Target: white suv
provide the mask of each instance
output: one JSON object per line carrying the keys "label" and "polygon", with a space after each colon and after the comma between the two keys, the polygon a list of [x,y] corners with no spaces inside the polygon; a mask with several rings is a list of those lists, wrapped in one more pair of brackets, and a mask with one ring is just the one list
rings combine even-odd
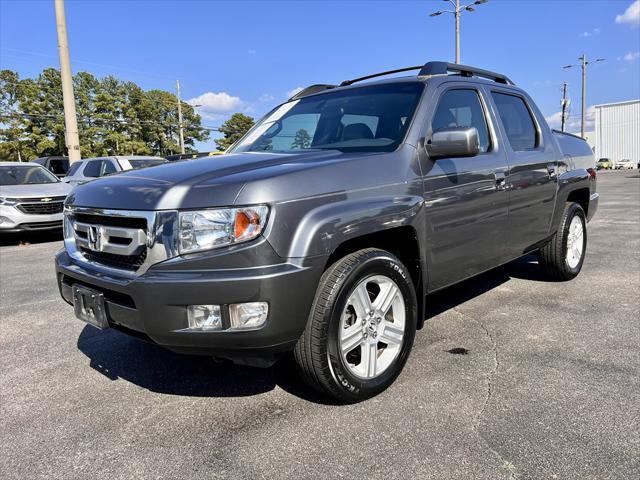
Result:
{"label": "white suv", "polygon": [[144,156],[113,156],[111,157],[102,157],[86,159],[72,163],[67,174],[63,179],[64,182],[75,184],[88,181],[111,174],[117,173],[121,171],[144,168],[169,162],[165,159],[160,157]]}

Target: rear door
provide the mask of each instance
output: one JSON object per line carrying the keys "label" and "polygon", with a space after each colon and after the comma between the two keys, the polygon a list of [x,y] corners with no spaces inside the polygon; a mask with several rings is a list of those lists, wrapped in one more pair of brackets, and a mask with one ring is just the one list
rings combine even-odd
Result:
{"label": "rear door", "polygon": [[428,116],[430,120],[425,138],[428,143],[432,132],[450,127],[476,127],[479,133],[481,153],[474,157],[429,159],[424,167],[424,181],[427,230],[427,249],[429,257],[429,287],[432,291],[493,267],[504,261],[508,239],[507,231],[508,195],[506,188],[507,159],[499,143],[487,106],[486,98],[472,82],[446,82],[436,90],[436,105]]}
{"label": "rear door", "polygon": [[511,256],[515,257],[529,251],[535,244],[548,237],[555,204],[557,188],[557,166],[558,155],[549,137],[548,126],[546,136],[541,126],[543,121],[538,119],[528,99],[512,91],[492,88],[491,97],[503,138],[505,139],[509,165],[508,179],[509,203],[509,228]]}

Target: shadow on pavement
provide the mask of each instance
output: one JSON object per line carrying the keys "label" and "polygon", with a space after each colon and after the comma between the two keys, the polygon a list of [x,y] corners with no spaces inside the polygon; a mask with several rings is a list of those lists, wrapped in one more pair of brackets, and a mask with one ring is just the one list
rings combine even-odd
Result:
{"label": "shadow on pavement", "polygon": [[[77,342],[78,348],[89,358],[91,367],[112,380],[122,379],[154,392],[165,394],[204,397],[239,397],[256,395],[268,392],[278,386],[289,393],[310,402],[325,404],[333,404],[331,400],[317,393],[305,384],[295,367],[292,355],[287,356],[273,366],[265,369],[240,366],[227,362],[218,363],[205,356],[192,356],[173,353],[159,346],[130,337],[115,330],[100,331],[87,325],[82,331]],[[505,266],[491,271],[434,294],[428,297],[427,319],[483,294],[509,281],[513,277],[540,280],[536,259],[532,256],[523,258]]]}
{"label": "shadow on pavement", "polygon": [[256,395],[273,390],[277,384],[286,391],[303,399],[316,403],[329,404],[330,400],[324,398],[305,384],[296,369],[292,358],[286,357],[270,368],[257,368],[234,365],[230,362],[217,362],[207,356],[194,356],[174,353],[159,346],[130,337],[115,330],[100,331],[91,326],[86,326],[82,331],[77,342],[78,347],[90,360],[90,367],[112,380],[123,379],[141,387],[157,393],[201,397],[239,397]]}
{"label": "shadow on pavement", "polygon": [[428,296],[425,317],[426,321],[431,318],[492,290],[514,278],[532,281],[549,281],[540,270],[536,256],[528,255],[503,266],[489,271],[435,293]]}
{"label": "shadow on pavement", "polygon": [[53,242],[62,242],[63,238],[62,229],[57,230],[37,231],[30,232],[8,233],[0,233],[0,246],[10,246],[34,244]]}

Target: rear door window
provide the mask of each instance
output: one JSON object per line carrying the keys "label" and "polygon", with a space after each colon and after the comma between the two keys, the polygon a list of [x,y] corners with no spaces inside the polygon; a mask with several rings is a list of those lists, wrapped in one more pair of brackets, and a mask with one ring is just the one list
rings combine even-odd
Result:
{"label": "rear door window", "polygon": [[488,152],[491,146],[488,126],[484,111],[477,91],[470,89],[455,89],[447,91],[442,95],[432,122],[432,129],[434,132],[448,128],[463,127],[475,127],[478,132],[481,152]]}
{"label": "rear door window", "polygon": [[533,149],[538,146],[538,133],[529,109],[522,98],[514,95],[492,92],[492,96],[497,108],[500,119],[509,142],[514,151],[523,151]]}
{"label": "rear door window", "polygon": [[69,168],[69,159],[51,159],[49,165],[49,170],[58,175],[65,175]]}

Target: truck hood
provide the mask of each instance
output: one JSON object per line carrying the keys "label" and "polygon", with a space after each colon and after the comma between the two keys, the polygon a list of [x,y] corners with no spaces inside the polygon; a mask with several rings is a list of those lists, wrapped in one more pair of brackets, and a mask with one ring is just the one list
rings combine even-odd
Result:
{"label": "truck hood", "polygon": [[[158,210],[186,208],[201,208],[233,205],[244,185],[250,181],[301,170],[313,168],[335,162],[344,162],[353,156],[334,150],[318,151],[297,154],[253,153],[233,154],[201,158],[187,161],[165,164],[140,170],[125,172],[76,186],[67,199],[67,205],[109,209],[146,210]],[[371,154],[355,154],[359,156]]]}
{"label": "truck hood", "polygon": [[58,183],[38,184],[14,185],[0,185],[0,196],[12,198],[26,198],[49,197],[55,197],[66,196],[71,191],[71,187],[67,184],[62,182],[56,182]]}

